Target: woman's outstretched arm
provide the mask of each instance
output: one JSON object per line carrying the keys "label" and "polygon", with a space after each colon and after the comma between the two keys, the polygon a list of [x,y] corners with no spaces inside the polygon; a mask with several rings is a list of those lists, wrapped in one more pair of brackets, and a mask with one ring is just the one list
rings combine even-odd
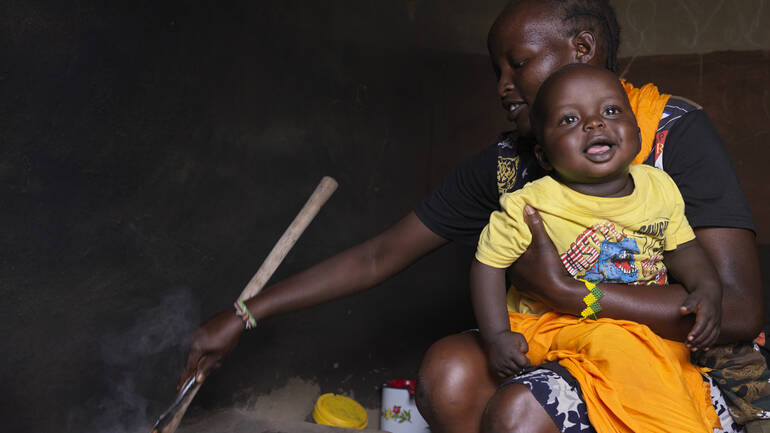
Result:
{"label": "woman's outstretched arm", "polygon": [[[248,309],[257,320],[300,309],[357,293],[372,287],[402,270],[423,256],[448,242],[428,229],[414,213],[410,213],[391,227],[370,239],[352,247],[266,289],[246,302]],[[243,329],[243,322],[234,313],[233,308],[227,308],[213,316],[192,333],[192,340],[185,370],[180,381],[182,383],[193,374],[197,374],[200,380],[220,365],[225,356],[236,346]]]}
{"label": "woman's outstretched arm", "polygon": [[[718,343],[753,340],[760,331],[764,314],[757,252],[753,234],[750,230],[722,228],[701,228],[695,230],[697,239],[715,266],[723,287],[722,318],[722,329]],[[520,257],[511,269],[510,275],[517,289],[542,301],[558,311],[578,315],[584,307],[582,300],[586,290],[583,284],[573,279],[566,271],[552,242],[548,236],[537,213],[530,215],[525,213],[525,218],[533,235],[532,243],[526,253]],[[679,308],[687,297],[687,292],[681,285],[673,284],[662,286],[653,285],[644,287],[604,283],[599,285],[605,294],[601,302],[603,310],[600,316],[634,321],[645,324],[662,337],[683,342],[694,323],[694,315],[681,316]]]}

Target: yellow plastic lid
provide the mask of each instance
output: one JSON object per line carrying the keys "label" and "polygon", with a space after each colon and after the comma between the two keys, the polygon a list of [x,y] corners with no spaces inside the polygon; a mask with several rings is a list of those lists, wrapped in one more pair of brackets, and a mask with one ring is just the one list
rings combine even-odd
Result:
{"label": "yellow plastic lid", "polygon": [[363,430],[368,424],[368,418],[365,410],[359,403],[352,399],[344,396],[328,393],[320,396],[316,402],[313,413],[313,418],[316,423],[325,425]]}

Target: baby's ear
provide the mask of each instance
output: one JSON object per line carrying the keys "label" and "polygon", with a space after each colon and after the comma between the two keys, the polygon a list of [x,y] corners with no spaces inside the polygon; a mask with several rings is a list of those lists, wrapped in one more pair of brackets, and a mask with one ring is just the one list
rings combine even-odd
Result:
{"label": "baby's ear", "polygon": [[545,153],[541,144],[535,144],[534,149],[534,153],[537,160],[540,166],[545,170],[551,172],[553,169],[552,165],[548,161],[547,155]]}

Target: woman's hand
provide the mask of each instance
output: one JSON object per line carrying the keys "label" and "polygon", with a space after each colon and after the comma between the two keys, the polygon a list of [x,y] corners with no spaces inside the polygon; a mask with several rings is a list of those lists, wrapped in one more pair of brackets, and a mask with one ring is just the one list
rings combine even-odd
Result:
{"label": "woman's hand", "polygon": [[244,327],[244,323],[241,318],[236,315],[233,308],[219,312],[210,318],[191,334],[191,344],[185,370],[180,379],[178,388],[192,376],[196,374],[196,381],[201,382],[209,375],[212,370],[221,366],[222,361],[236,346]]}
{"label": "woman's hand", "polygon": [[572,281],[572,277],[568,274],[552,241],[548,235],[537,211],[527,204],[524,209],[524,218],[532,234],[532,241],[525,253],[521,255],[511,267],[509,273],[512,282],[518,291],[550,305],[550,300],[560,296],[560,288]]}

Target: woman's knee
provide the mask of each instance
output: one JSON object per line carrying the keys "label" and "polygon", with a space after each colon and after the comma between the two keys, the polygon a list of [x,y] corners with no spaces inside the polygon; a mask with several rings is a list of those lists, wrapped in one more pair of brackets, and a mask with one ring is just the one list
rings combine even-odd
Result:
{"label": "woman's knee", "polygon": [[420,367],[417,386],[417,404],[422,414],[428,417],[438,412],[444,413],[468,406],[479,406],[483,408],[488,398],[493,394],[497,384],[489,372],[486,355],[478,339],[477,333],[467,332],[446,337],[436,342],[428,349]]}
{"label": "woman's knee", "polygon": [[558,433],[558,429],[545,410],[534,397],[527,386],[519,384],[510,384],[499,389],[489,401],[482,417],[481,433],[513,433],[524,432],[533,433],[537,432]]}

